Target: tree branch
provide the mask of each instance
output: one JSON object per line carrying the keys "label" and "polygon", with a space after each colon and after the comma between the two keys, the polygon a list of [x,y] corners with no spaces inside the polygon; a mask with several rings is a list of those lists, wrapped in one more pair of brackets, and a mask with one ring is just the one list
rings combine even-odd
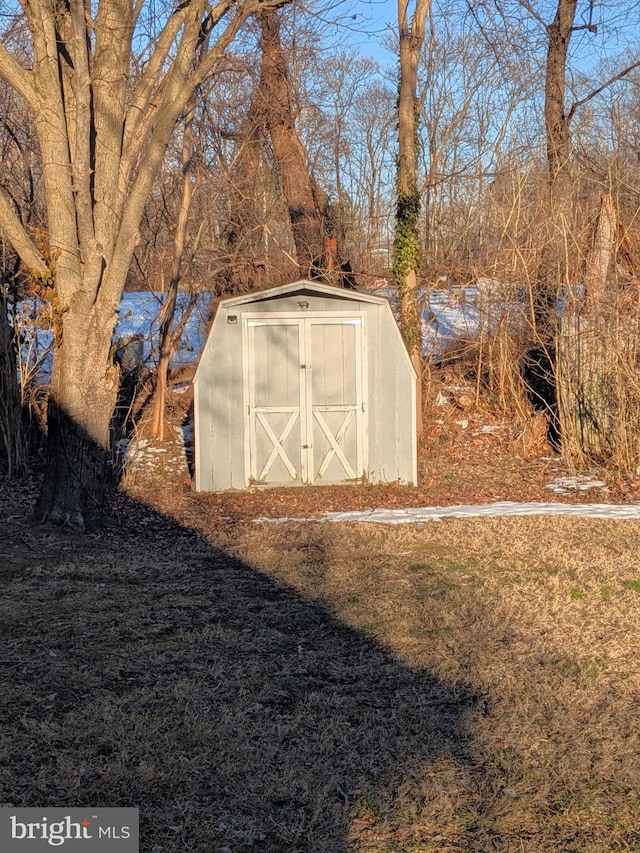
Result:
{"label": "tree branch", "polygon": [[411,22],[409,24],[409,5],[408,0],[398,0],[398,14],[399,34],[401,39],[406,38],[410,39],[421,44],[424,37],[424,33],[426,17],[431,5],[431,0],[416,0],[416,4]]}
{"label": "tree branch", "polygon": [[547,27],[546,22],[531,3],[526,0],[520,0],[520,4],[532,18],[538,22],[545,31]]}
{"label": "tree branch", "polygon": [[32,73],[21,66],[8,51],[4,45],[0,44],[0,76],[26,100],[30,107],[37,109],[38,105],[38,100],[33,80]]}
{"label": "tree branch", "polygon": [[41,254],[16,214],[11,199],[0,187],[0,229],[9,241],[25,266],[35,275],[44,280],[50,277],[51,273]]}
{"label": "tree branch", "polygon": [[84,0],[71,0],[70,5],[71,34],[70,45],[74,62],[74,71],[72,83],[76,104],[75,137],[72,141],[73,158],[72,163],[74,187],[76,194],[76,202],[79,238],[82,245],[88,248],[94,241],[94,229],[91,193],[91,114],[90,101],[91,83],[85,15]]}
{"label": "tree branch", "polygon": [[30,22],[34,61],[33,73],[38,99],[34,113],[40,149],[44,196],[46,208],[49,250],[60,254],[56,263],[58,289],[63,302],[67,302],[73,293],[74,283],[80,276],[81,253],[78,238],[71,160],[71,147],[76,116],[74,98],[69,104],[71,69],[66,58],[62,60],[61,52],[67,48],[58,26],[68,26],[68,20],[59,17],[54,4],[33,2],[36,19]]}
{"label": "tree branch", "polygon": [[598,95],[615,82],[627,76],[633,69],[640,67],[640,61],[637,61],[619,73],[608,80],[600,86],[581,99],[574,101],[569,111],[569,119],[571,119],[577,109],[587,103]]}
{"label": "tree branch", "polygon": [[[174,14],[161,34],[156,47],[142,75],[127,115],[125,126],[122,174],[128,181],[150,135],[161,118],[161,113],[175,95],[175,76],[185,54],[185,44],[189,43],[192,58],[198,43],[185,33],[193,27],[193,18],[188,25],[185,20],[188,13],[194,11],[182,5]],[[184,76],[180,97],[184,104],[204,81],[249,16],[258,12],[288,4],[292,0],[245,0],[235,12],[213,46],[207,50],[191,76],[187,79],[188,67],[182,69]],[[235,0],[220,0],[208,14],[206,26],[209,33],[237,4]],[[169,72],[163,77],[162,67],[181,27],[185,27],[178,43],[178,54]],[[198,39],[201,35],[202,20],[197,21]],[[167,99],[167,92],[170,88],[174,94]]]}
{"label": "tree branch", "polygon": [[[291,0],[243,0],[220,0],[209,14],[209,21],[215,26],[232,10],[223,31],[216,35],[215,43],[204,54],[202,60],[195,62],[196,51],[201,44],[204,3],[198,0],[194,4],[181,7],[166,25],[127,113],[120,173],[122,196],[124,204],[117,237],[114,241],[116,248],[106,286],[117,279],[120,264],[128,260],[138,238],[138,227],[143,209],[164,156],[168,142],[183,109],[195,91],[207,77],[250,16],[260,11],[285,5]],[[169,70],[164,74],[163,61],[173,47],[175,54]]]}
{"label": "tree branch", "polygon": [[95,233],[99,236],[102,253],[108,256],[112,250],[118,219],[126,193],[126,182],[122,182],[122,152],[132,54],[132,38],[135,26],[130,0],[101,0],[99,6],[91,75],[95,140],[93,174],[94,212]]}
{"label": "tree branch", "polygon": [[[237,11],[233,19],[227,24],[227,28],[218,38],[213,46],[209,49],[189,80],[189,97],[206,79],[219,59],[223,56],[225,51],[245,22],[254,15],[265,11],[278,9],[291,3],[293,0],[245,0],[242,9]],[[215,26],[225,13],[224,8],[228,0],[222,0],[211,13],[212,26]]]}
{"label": "tree branch", "polygon": [[152,94],[162,81],[162,69],[166,59],[185,18],[185,9],[182,5],[172,15],[162,31],[151,56],[138,81],[126,116],[124,129],[123,150],[125,165],[124,172],[126,176],[137,159],[140,142],[145,138],[148,128],[152,126],[157,105],[157,98],[152,98]]}

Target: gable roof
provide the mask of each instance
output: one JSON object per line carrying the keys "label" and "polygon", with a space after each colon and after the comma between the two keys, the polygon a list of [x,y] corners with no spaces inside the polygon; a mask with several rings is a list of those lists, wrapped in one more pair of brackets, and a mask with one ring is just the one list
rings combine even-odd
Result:
{"label": "gable roof", "polygon": [[221,299],[219,304],[228,307],[232,307],[274,299],[279,297],[297,294],[302,295],[309,295],[314,294],[349,301],[366,302],[376,304],[382,304],[389,301],[383,297],[370,295],[357,290],[353,290],[308,280],[299,280],[294,282],[263,290],[255,291],[237,296],[228,297]]}

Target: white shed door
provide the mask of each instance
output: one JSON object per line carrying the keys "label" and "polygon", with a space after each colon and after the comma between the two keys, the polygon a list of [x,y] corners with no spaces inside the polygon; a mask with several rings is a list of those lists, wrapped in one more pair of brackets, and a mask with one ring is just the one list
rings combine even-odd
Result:
{"label": "white shed door", "polygon": [[365,477],[367,461],[365,381],[364,316],[316,314],[303,316],[244,317],[245,350],[244,391],[246,405],[245,428],[247,484],[275,484],[298,482],[304,484],[338,483]]}

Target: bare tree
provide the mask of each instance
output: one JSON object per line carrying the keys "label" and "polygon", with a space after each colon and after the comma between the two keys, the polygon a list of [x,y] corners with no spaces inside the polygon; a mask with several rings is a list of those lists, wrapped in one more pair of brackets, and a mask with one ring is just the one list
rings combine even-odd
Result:
{"label": "bare tree", "polygon": [[300,274],[304,277],[312,276],[314,268],[322,266],[325,252],[325,231],[323,219],[323,211],[327,205],[326,195],[309,173],[306,150],[296,129],[292,98],[291,78],[281,40],[279,19],[277,11],[265,11],[260,15],[262,61],[257,108],[261,112],[272,142],[275,161],[277,165],[283,193],[287,203]]}
{"label": "bare tree", "polygon": [[398,109],[399,144],[394,266],[400,290],[402,333],[418,378],[418,423],[420,432],[422,428],[421,380],[422,374],[422,345],[421,322],[418,301],[418,277],[421,263],[418,224],[420,209],[420,197],[417,184],[418,154],[417,145],[417,107],[418,71],[425,34],[426,17],[430,9],[431,0],[417,0],[410,20],[408,0],[398,0],[398,12],[400,75]]}
{"label": "bare tree", "polygon": [[[28,389],[24,374],[17,369],[22,353],[16,314],[20,300],[29,289],[29,278],[20,267],[20,260],[8,242],[3,239],[1,247],[0,292],[0,457],[5,459],[8,474],[22,475],[28,470],[29,420],[25,404]],[[0,190],[6,197],[20,223],[36,235],[42,222],[42,210],[38,190],[37,146],[33,138],[33,123],[17,93],[0,80],[0,159],[2,166],[0,177]],[[18,52],[24,51],[24,41],[19,31],[10,29],[5,36]]]}
{"label": "bare tree", "polygon": [[615,81],[630,73],[638,65],[634,62],[608,80],[592,88],[584,97],[568,102],[568,61],[571,39],[576,32],[584,30],[595,35],[598,27],[592,22],[593,2],[588,3],[589,17],[586,23],[576,24],[578,0],[557,0],[554,18],[546,27],[547,39],[544,110],[548,181],[548,207],[547,214],[549,233],[541,254],[541,263],[533,300],[534,339],[527,358],[528,377],[535,399],[550,411],[552,434],[560,432],[557,417],[558,395],[556,361],[556,303],[559,290],[563,284],[570,286],[580,280],[581,276],[572,257],[572,247],[575,243],[577,232],[576,215],[583,205],[576,202],[571,171],[572,162],[571,123],[579,107],[583,106]]}
{"label": "bare tree", "polygon": [[[49,283],[56,310],[56,342],[49,409],[46,470],[35,512],[36,518],[82,526],[100,513],[105,484],[105,453],[118,382],[117,370],[108,359],[116,312],[139,234],[141,217],[177,121],[195,90],[214,70],[249,16],[266,7],[281,5],[281,0],[222,0],[212,7],[204,0],[172,6],[147,8],[142,0],[99,0],[93,7],[76,0],[61,5],[53,0],[25,0],[21,7],[30,38],[29,52],[19,55],[6,44],[0,45],[0,76],[21,96],[34,119],[40,149],[47,221],[46,252],[36,245],[4,193],[0,194],[0,227],[32,274]],[[149,45],[141,44],[148,26],[153,31]],[[210,46],[200,53],[200,46],[210,34]]]}
{"label": "bare tree", "polygon": [[382,78],[382,70],[373,59],[357,58],[345,51],[335,51],[330,62],[315,62],[309,76],[313,75],[309,85],[313,108],[304,109],[304,121],[299,121],[300,131],[309,154],[311,173],[323,175],[323,186],[331,198],[332,221],[342,257],[349,258],[363,283],[380,277],[390,267],[388,254],[393,226],[393,198],[395,181],[397,140],[396,95]]}
{"label": "bare tree", "polygon": [[[174,235],[170,282],[160,314],[159,343],[159,358],[156,372],[150,432],[152,436],[164,441],[165,423],[165,399],[170,360],[175,345],[176,335],[173,327],[184,258],[188,220],[193,196],[194,184],[193,158],[194,152],[194,130],[193,126],[195,105],[193,95],[185,113],[181,157],[181,180],[180,203]],[[193,293],[191,301],[196,301]]]}

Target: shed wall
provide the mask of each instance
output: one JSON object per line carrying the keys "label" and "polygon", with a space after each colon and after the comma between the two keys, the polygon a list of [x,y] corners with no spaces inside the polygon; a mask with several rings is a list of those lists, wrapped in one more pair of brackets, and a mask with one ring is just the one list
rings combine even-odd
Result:
{"label": "shed wall", "polygon": [[372,409],[369,425],[370,480],[374,483],[387,482],[416,483],[415,411],[416,401],[414,376],[407,364],[407,357],[392,315],[383,305],[376,312],[370,311],[369,339],[370,343],[369,384],[369,397]]}
{"label": "shed wall", "polygon": [[218,311],[203,358],[198,380],[195,385],[194,405],[195,411],[194,437],[196,462],[196,490],[201,491],[213,491],[245,488],[244,472],[243,401],[242,373],[241,325],[227,325],[225,311]]}

